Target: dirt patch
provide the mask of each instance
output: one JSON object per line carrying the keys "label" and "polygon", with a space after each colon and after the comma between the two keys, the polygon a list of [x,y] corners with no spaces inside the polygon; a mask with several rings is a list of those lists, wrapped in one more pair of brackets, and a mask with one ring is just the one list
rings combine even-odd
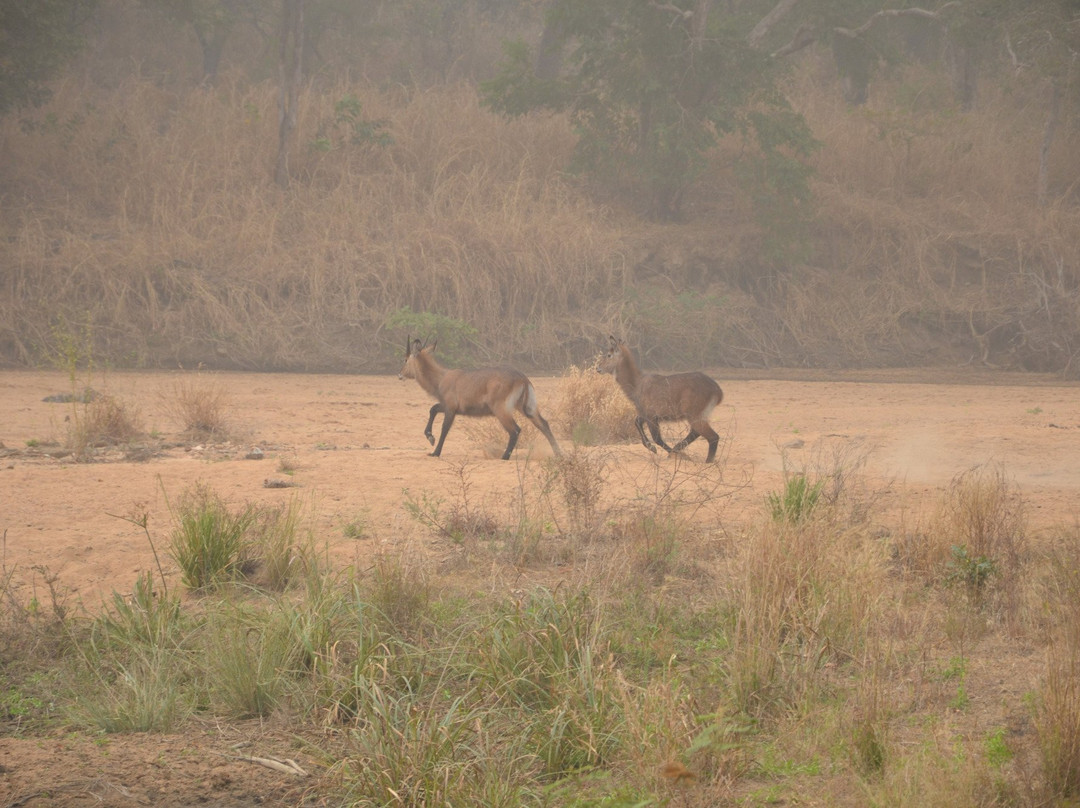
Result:
{"label": "dirt patch", "polygon": [[[0,806],[42,806],[184,806],[207,805],[235,808],[252,806],[305,804],[305,797],[318,777],[282,772],[259,761],[304,759],[287,733],[240,725],[235,729],[195,731],[181,736],[112,735],[96,737],[65,735],[41,739],[0,738]],[[312,773],[301,767],[306,774],[318,773],[312,763],[305,761]]]}
{"label": "dirt patch", "polygon": [[[162,403],[178,377],[169,373],[113,373],[92,382],[137,409],[150,436],[137,447],[101,452],[94,462],[75,462],[61,450],[76,403],[43,400],[72,389],[61,373],[10,371],[0,374],[0,525],[4,568],[9,571],[49,570],[68,597],[93,610],[111,591],[129,592],[139,572],[154,568],[154,554],[146,533],[125,517],[146,513],[150,537],[163,553],[170,533],[170,502],[196,483],[208,485],[230,503],[279,503],[301,497],[311,528],[336,564],[367,566],[378,549],[409,541],[437,559],[447,548],[408,517],[404,504],[409,495],[460,496],[463,472],[477,501],[504,502],[519,494],[550,448],[528,423],[512,462],[501,462],[502,434],[462,420],[453,427],[441,459],[431,458],[422,432],[430,403],[416,384],[385,376],[214,374],[229,393],[229,440],[198,444],[183,439]],[[1080,485],[1080,386],[1041,377],[983,375],[945,371],[758,378],[714,372],[726,394],[712,421],[722,436],[721,465],[705,470],[700,441],[680,460],[653,456],[637,443],[597,448],[610,454],[611,485],[631,490],[659,464],[687,463],[724,478],[729,493],[710,510],[710,517],[732,525],[760,514],[764,495],[780,486],[785,470],[828,461],[828,452],[857,450],[866,460],[865,475],[887,509],[919,516],[958,473],[987,462],[1000,463],[1023,494],[1027,524],[1034,531],[1077,520]],[[291,733],[255,725],[194,731],[183,736],[134,736],[19,738],[15,726],[0,741],[0,805],[281,805],[302,803],[319,774]],[[542,408],[564,445],[571,443],[558,417],[558,378],[534,378]],[[239,756],[295,759],[313,778],[282,773]]]}

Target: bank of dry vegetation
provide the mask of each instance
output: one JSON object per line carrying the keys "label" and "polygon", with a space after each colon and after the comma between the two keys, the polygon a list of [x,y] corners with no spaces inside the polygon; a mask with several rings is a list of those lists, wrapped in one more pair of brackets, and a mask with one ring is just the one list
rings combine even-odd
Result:
{"label": "bank of dry vegetation", "polygon": [[474,84],[375,84],[321,76],[304,87],[286,191],[271,182],[277,144],[276,84],[226,73],[210,88],[85,58],[61,81],[47,106],[1,120],[0,362],[36,366],[64,356],[73,340],[98,360],[125,367],[198,366],[260,369],[384,371],[393,367],[408,328],[465,334],[461,360],[507,360],[554,371],[587,360],[608,330],[623,333],[661,365],[842,367],[964,363],[1076,375],[1079,338],[1080,225],[1076,191],[1077,127],[1062,121],[1047,158],[1048,203],[1037,205],[1039,157],[1047,115],[1044,92],[988,75],[974,110],[959,111],[939,74],[916,66],[881,79],[866,107],[845,107],[826,62],[809,55],[790,78],[787,92],[822,144],[814,158],[815,213],[801,260],[780,262],[732,179],[739,148],[714,152],[706,175],[687,198],[684,222],[644,223],[634,201],[611,196],[566,173],[575,137],[565,117],[537,113],[510,121],[482,108]]}

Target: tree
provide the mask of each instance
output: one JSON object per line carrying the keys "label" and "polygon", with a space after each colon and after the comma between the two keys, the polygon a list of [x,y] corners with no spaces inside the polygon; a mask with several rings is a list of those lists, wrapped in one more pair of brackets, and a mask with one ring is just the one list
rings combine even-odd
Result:
{"label": "tree", "polygon": [[745,147],[736,173],[766,224],[774,224],[778,214],[791,225],[805,214],[809,199],[807,157],[816,145],[803,118],[792,110],[777,86],[781,63],[750,43],[747,30],[731,12],[712,14],[710,0],[554,0],[549,7],[545,32],[535,61],[524,42],[510,43],[500,74],[481,86],[490,107],[511,115],[542,107],[568,111],[579,133],[573,166],[607,183],[644,191],[647,215],[660,219],[678,218],[684,193],[703,173],[709,152],[728,136],[740,137]]}
{"label": "tree", "polygon": [[275,183],[284,189],[289,184],[288,161],[288,152],[297,123],[297,112],[303,68],[304,17],[304,0],[283,0],[280,35],[279,80],[279,141],[275,172]]}
{"label": "tree", "polygon": [[[1008,70],[1014,89],[1030,97],[1045,97],[1046,115],[1038,157],[1036,193],[1038,205],[1047,205],[1050,201],[1049,157],[1062,118],[1073,116],[1080,103],[1080,85],[1077,81],[1077,55],[1080,51],[1080,0],[1042,0],[1018,7],[1000,7],[1004,0],[982,0],[988,10],[996,11],[993,40],[1002,44],[1001,50],[1007,55]],[[1075,187],[1077,180],[1074,172],[1067,179],[1068,185]]]}
{"label": "tree", "polygon": [[190,25],[200,45],[202,56],[203,81],[211,85],[216,79],[225,44],[240,15],[242,0],[141,0],[146,6],[157,8],[170,19],[185,26]]}
{"label": "tree", "polygon": [[0,0],[0,115],[21,106],[40,104],[49,97],[47,83],[76,51],[81,44],[81,28],[95,5],[94,0]]}

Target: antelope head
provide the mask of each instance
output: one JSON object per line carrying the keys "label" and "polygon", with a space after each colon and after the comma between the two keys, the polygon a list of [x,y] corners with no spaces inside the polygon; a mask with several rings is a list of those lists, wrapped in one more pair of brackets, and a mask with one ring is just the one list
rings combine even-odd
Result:
{"label": "antelope head", "polygon": [[[437,345],[437,339],[429,346],[426,341],[422,343],[419,339],[414,339],[407,336],[404,362],[399,374],[399,379],[419,379],[423,373],[420,368],[421,354],[428,358],[433,353]],[[424,366],[429,366],[433,363],[429,360]]]}
{"label": "antelope head", "polygon": [[411,336],[407,336],[404,362],[399,372],[399,379],[416,379],[416,358],[423,348],[419,339],[413,340]]}
{"label": "antelope head", "polygon": [[596,370],[600,373],[609,373],[614,374],[622,357],[622,354],[620,349],[621,341],[612,335],[609,335],[609,348],[599,356],[596,363]]}

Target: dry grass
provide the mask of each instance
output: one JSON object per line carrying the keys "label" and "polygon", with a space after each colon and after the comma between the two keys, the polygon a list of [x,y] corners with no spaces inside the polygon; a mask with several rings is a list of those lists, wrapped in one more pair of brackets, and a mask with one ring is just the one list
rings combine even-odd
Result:
{"label": "dry grass", "polygon": [[908,532],[897,540],[897,558],[902,566],[926,582],[956,588],[981,607],[988,606],[1008,620],[1017,617],[1021,605],[1022,575],[1026,550],[1026,536],[1022,499],[1017,488],[1000,465],[987,465],[973,468],[956,476],[942,496],[936,511],[924,528]]}
{"label": "dry grass", "polygon": [[558,407],[555,418],[562,431],[570,435],[575,444],[590,446],[630,440],[637,437],[634,425],[636,413],[631,403],[609,376],[595,372],[595,367],[570,366],[561,378],[558,389]]}
{"label": "dry grass", "polygon": [[141,416],[137,408],[117,397],[107,394],[92,397],[84,403],[75,402],[66,421],[67,425],[66,446],[77,459],[89,459],[95,449],[126,444],[143,434]]}
{"label": "dry grass", "polygon": [[[563,173],[574,141],[568,121],[548,114],[506,121],[481,108],[474,88],[458,85],[404,92],[333,80],[303,93],[292,186],[284,193],[268,180],[276,136],[275,87],[224,76],[214,91],[173,91],[131,75],[107,87],[71,77],[25,131],[13,117],[0,121],[7,154],[2,179],[13,204],[5,208],[0,256],[12,270],[12,295],[0,302],[0,358],[30,365],[55,354],[55,322],[87,322],[94,356],[130,366],[197,365],[251,369],[392,370],[402,335],[385,331],[392,314],[405,305],[467,323],[479,332],[478,358],[553,369],[587,361],[597,338],[611,328],[633,330],[656,347],[652,362],[664,366],[877,365],[955,361],[1077,373],[1080,317],[1072,290],[1080,260],[1080,226],[1070,195],[1075,173],[1063,159],[1076,134],[1062,131],[1053,164],[1059,203],[1040,209],[1032,201],[1041,116],[988,89],[976,111],[956,114],[933,92],[914,98],[910,88],[934,83],[915,73],[883,81],[869,107],[849,111],[812,64],[791,92],[825,146],[818,153],[812,259],[802,265],[775,268],[761,262],[762,236],[740,204],[703,190],[691,222],[642,226],[615,200],[603,207]],[[364,120],[384,121],[390,143],[356,140],[337,118],[336,104],[354,98]],[[730,155],[718,154],[704,190],[730,183]]]}
{"label": "dry grass", "polygon": [[[272,85],[223,84],[217,93],[170,94],[134,79],[106,97],[87,85],[61,87],[48,112],[70,128],[25,134],[9,120],[2,123],[15,151],[26,157],[6,180],[34,206],[9,224],[18,234],[11,254],[25,283],[50,290],[48,309],[40,300],[17,316],[5,338],[5,353],[25,362],[50,343],[48,324],[59,312],[101,326],[96,350],[142,364],[211,364],[247,368],[384,368],[401,340],[379,334],[389,315],[406,303],[483,327],[488,345],[503,344],[502,354],[570,358],[566,350],[553,352],[550,330],[557,313],[585,306],[597,290],[622,283],[625,276],[600,213],[568,189],[552,168],[564,160],[571,142],[565,122],[548,118],[507,124],[480,108],[474,90],[458,87],[397,97],[346,84],[303,95],[294,189],[284,195],[270,185],[265,168],[272,160],[276,95]],[[328,151],[310,148],[324,122],[334,120],[334,103],[347,95],[360,99],[365,116],[388,119],[393,142],[386,146],[342,144]],[[91,112],[81,100],[88,92],[99,99]],[[108,160],[88,160],[105,149]]]}
{"label": "dry grass", "polygon": [[229,434],[230,394],[223,384],[210,375],[196,374],[177,378],[168,389],[160,394],[160,407],[178,424],[181,429],[194,439],[201,440],[223,439]]}
{"label": "dry grass", "polygon": [[1080,654],[1080,530],[1080,526],[1074,525],[1062,531],[1047,555],[1048,566],[1047,587],[1039,589],[1035,604],[1036,613],[1041,619],[1034,624],[1045,628],[1049,634],[1045,654],[1045,674],[1039,686],[1034,720],[1043,767],[1048,783],[1055,792],[1073,798],[1080,794]]}

